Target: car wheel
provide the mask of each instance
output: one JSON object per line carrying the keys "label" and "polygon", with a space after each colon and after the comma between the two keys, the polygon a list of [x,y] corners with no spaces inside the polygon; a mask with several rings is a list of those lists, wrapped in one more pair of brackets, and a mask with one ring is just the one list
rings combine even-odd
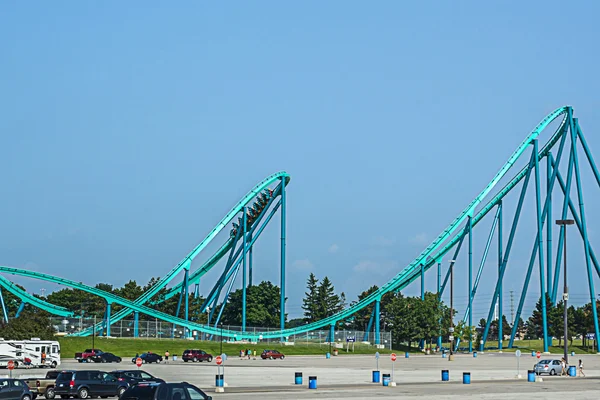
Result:
{"label": "car wheel", "polygon": [[101,361],[101,363],[105,363],[108,361],[106,359],[102,358]]}
{"label": "car wheel", "polygon": [[18,368],[19,364],[17,361],[14,361],[14,368]]}
{"label": "car wheel", "polygon": [[26,394],[20,399],[23,400],[31,400],[31,399],[30,395]]}
{"label": "car wheel", "polygon": [[273,357],[271,356],[268,358],[271,360],[273,360]]}
{"label": "car wheel", "polygon": [[208,357],[207,361],[210,362],[212,362],[212,357]]}
{"label": "car wheel", "polygon": [[198,360],[195,356],[193,359],[193,362],[197,362]]}
{"label": "car wheel", "polygon": [[119,358],[117,360],[118,363],[122,362],[122,360],[123,359]]}
{"label": "car wheel", "polygon": [[53,361],[51,365],[51,366],[54,370],[57,366],[57,362],[55,361]]}
{"label": "car wheel", "polygon": [[556,371],[553,369],[550,371],[550,375],[554,376],[555,374],[556,376]]}
{"label": "car wheel", "polygon": [[185,362],[188,362],[188,360],[186,359],[182,360]]}
{"label": "car wheel", "polygon": [[87,388],[80,388],[78,392],[78,398],[81,399],[85,399],[89,398],[89,393]]}
{"label": "car wheel", "polygon": [[280,359],[282,360],[286,357],[284,355],[281,355]]}
{"label": "car wheel", "polygon": [[45,395],[45,398],[48,399],[54,399],[56,395],[55,394],[54,388],[47,388]]}
{"label": "car wheel", "polygon": [[126,390],[124,387],[120,387],[118,390],[118,398],[120,398]]}

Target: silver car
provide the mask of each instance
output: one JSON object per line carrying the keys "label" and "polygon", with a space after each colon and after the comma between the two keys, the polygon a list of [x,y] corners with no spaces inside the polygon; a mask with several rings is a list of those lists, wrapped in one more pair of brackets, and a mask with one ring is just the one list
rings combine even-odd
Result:
{"label": "silver car", "polygon": [[553,375],[560,375],[562,369],[560,360],[555,360],[545,359],[547,360],[542,360],[537,363],[534,368],[536,375],[546,374]]}

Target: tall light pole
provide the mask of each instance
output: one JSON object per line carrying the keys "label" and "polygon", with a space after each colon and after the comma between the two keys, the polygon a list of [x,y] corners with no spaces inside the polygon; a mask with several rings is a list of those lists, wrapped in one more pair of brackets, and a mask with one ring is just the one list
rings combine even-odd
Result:
{"label": "tall light pole", "polygon": [[556,220],[556,224],[560,226],[564,226],[564,240],[563,244],[564,262],[564,283],[563,302],[564,338],[564,355],[565,363],[569,364],[568,363],[568,318],[567,305],[568,297],[567,274],[567,225],[573,225],[575,220],[569,219],[563,220]]}
{"label": "tall light pole", "polygon": [[450,260],[450,325],[449,332],[450,350],[449,361],[453,361],[454,330],[453,316],[454,312],[453,307],[453,266],[456,260]]}

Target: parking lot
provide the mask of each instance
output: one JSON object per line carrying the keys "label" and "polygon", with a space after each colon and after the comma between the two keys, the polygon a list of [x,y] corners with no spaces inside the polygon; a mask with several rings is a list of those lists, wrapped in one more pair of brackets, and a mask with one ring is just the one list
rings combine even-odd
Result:
{"label": "parking lot", "polygon": [[[483,399],[504,398],[528,398],[543,391],[545,399],[597,399],[600,386],[600,356],[577,356],[570,358],[573,365],[580,358],[584,360],[586,378],[558,377],[543,377],[544,382],[530,383],[526,382],[527,370],[532,368],[537,359],[528,355],[520,357],[520,372],[524,379],[517,380],[517,359],[513,353],[496,354],[488,353],[474,358],[470,355],[457,355],[453,362],[439,356],[412,356],[407,359],[400,357],[394,364],[394,381],[397,387],[385,387],[371,382],[372,370],[376,370],[376,359],[372,356],[341,356],[328,359],[324,357],[290,356],[282,360],[241,359],[237,357],[229,357],[225,362],[225,381],[227,385],[224,394],[214,394],[215,375],[217,371],[216,363],[184,363],[180,360],[166,364],[144,364],[141,369],[169,381],[186,381],[201,388],[217,398],[239,399],[243,397],[275,399],[284,397],[295,398],[362,398],[396,396],[433,396],[451,399],[468,395]],[[128,357],[121,364],[83,364],[70,360],[63,360],[62,369],[97,369],[107,371],[118,369],[136,369]],[[14,371],[15,376],[29,377],[43,375],[45,370],[31,370],[19,369]],[[387,357],[379,359],[379,371],[392,374],[392,362]],[[317,376],[318,390],[307,389],[309,376]],[[471,385],[462,385],[462,372],[471,372]],[[302,372],[304,380],[302,385],[294,385],[295,372]],[[441,369],[449,370],[450,382],[441,382]]]}

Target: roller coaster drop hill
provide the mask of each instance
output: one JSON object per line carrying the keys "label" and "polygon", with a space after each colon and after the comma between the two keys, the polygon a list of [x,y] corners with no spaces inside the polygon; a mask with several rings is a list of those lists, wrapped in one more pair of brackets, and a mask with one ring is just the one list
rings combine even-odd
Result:
{"label": "roller coaster drop hill", "polygon": [[[437,265],[437,294],[442,298],[465,238],[468,243],[468,259],[466,267],[468,278],[468,305],[462,320],[472,327],[472,306],[494,234],[498,241],[497,279],[483,336],[484,344],[487,339],[496,303],[502,316],[502,286],[527,192],[532,179],[535,196],[536,234],[515,318],[519,321],[535,265],[539,268],[539,286],[542,293],[547,293],[551,302],[556,303],[566,226],[552,224],[552,195],[558,191],[562,198],[561,220],[570,216],[574,220],[582,241],[590,300],[593,304],[596,300],[594,283],[595,275],[600,276],[600,265],[589,240],[583,196],[583,184],[580,172],[580,154],[584,154],[591,169],[596,185],[600,188],[600,174],[577,119],[569,105],[554,111],[541,121],[518,147],[489,183],[433,242],[415,259],[388,282],[363,300],[336,314],[322,320],[294,328],[285,329],[286,189],[291,177],[284,171],[267,177],[244,196],[191,252],[158,282],[136,300],[132,301],[84,284],[51,275],[0,265],[0,272],[37,279],[84,291],[104,299],[106,305],[104,321],[72,335],[87,336],[101,331],[110,336],[110,325],[134,313],[134,336],[138,336],[139,313],[185,328],[186,337],[196,332],[239,340],[279,339],[286,340],[290,336],[328,327],[332,339],[336,323],[347,319],[365,307],[374,304],[368,330],[374,330],[375,344],[379,344],[380,302],[383,294],[401,291],[419,278],[423,297],[425,273]],[[280,305],[280,331],[246,331],[246,290],[252,283],[252,252],[254,244],[278,210],[281,218]],[[209,312],[208,324],[201,324],[189,321],[189,288],[193,286],[197,297],[200,279],[222,261],[225,265],[218,279],[201,306],[201,312]],[[217,328],[224,308],[216,305],[225,303],[240,271],[242,275],[242,332]],[[5,321],[9,318],[1,293],[2,288],[22,300],[16,318],[27,304],[62,317],[73,316],[73,311],[49,303],[26,292],[0,275],[0,297]],[[473,276],[472,246],[474,229],[487,214],[493,218],[477,273]],[[224,244],[201,265],[192,271],[192,262],[230,223],[231,228]],[[503,201],[510,193],[518,193],[518,200],[507,241],[503,244]],[[164,287],[168,292],[160,301],[179,295],[176,315],[171,315],[152,309],[159,302],[151,299]],[[543,146],[538,145],[538,137],[555,120],[558,126]],[[544,350],[549,347],[548,324],[543,311],[543,328]],[[568,151],[566,181],[559,170],[563,154]],[[595,336],[600,337],[596,307],[592,307]],[[510,178],[509,172],[522,157],[524,167]],[[442,259],[452,251],[448,266],[442,280]],[[513,347],[518,325],[514,323],[508,347]],[[541,184],[543,171],[540,163],[546,159],[545,192]],[[553,229],[558,229],[558,244],[552,247]],[[111,311],[111,304],[121,305],[122,309],[113,315]],[[166,288],[182,273],[184,279]],[[541,296],[542,310],[547,307],[545,296]],[[468,348],[473,351],[473,343],[470,339]],[[600,341],[596,341],[597,349],[600,353]],[[570,196],[573,190],[578,196]]]}

